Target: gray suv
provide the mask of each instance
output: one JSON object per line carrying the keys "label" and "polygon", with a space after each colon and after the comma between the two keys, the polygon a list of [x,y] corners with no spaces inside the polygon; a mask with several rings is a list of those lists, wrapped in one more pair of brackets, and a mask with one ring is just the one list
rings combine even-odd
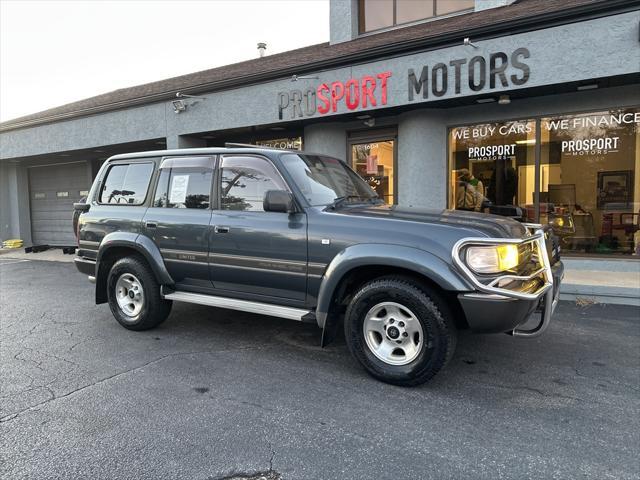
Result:
{"label": "gray suv", "polygon": [[[322,345],[332,340],[342,322],[349,351],[371,375],[386,382],[407,386],[425,383],[443,368],[453,355],[458,329],[534,338],[547,328],[557,300],[563,267],[550,232],[539,225],[523,224],[506,217],[447,210],[430,210],[386,205],[358,175],[339,159],[309,153],[258,148],[205,148],[199,149],[156,151],[119,155],[109,158],[101,168],[85,203],[75,204],[75,228],[79,244],[74,264],[95,283],[95,303],[108,303],[117,321],[128,330],[147,330],[165,321],[175,300],[314,323],[322,330]],[[535,324],[526,330],[523,325],[535,312]]]}

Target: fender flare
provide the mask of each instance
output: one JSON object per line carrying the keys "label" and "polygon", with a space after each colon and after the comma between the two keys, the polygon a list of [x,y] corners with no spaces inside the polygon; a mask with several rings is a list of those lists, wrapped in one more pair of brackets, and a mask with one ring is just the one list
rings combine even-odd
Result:
{"label": "fender flare", "polygon": [[130,232],[113,232],[106,235],[101,241],[97,255],[96,262],[96,303],[102,303],[106,302],[106,284],[104,284],[106,277],[100,270],[102,259],[107,252],[113,248],[122,247],[130,248],[141,254],[149,264],[158,282],[162,285],[173,285],[174,282],[166,268],[159,249],[155,243],[149,238],[141,234]]}
{"label": "fender flare", "polygon": [[358,244],[346,248],[335,256],[326,270],[319,290],[316,311],[316,318],[319,327],[325,329],[333,297],[336,289],[343,277],[355,268],[370,265],[380,265],[403,268],[424,276],[428,278],[445,290],[458,291],[469,291],[473,289],[461,276],[454,271],[451,264],[426,251],[411,247],[388,244]]}

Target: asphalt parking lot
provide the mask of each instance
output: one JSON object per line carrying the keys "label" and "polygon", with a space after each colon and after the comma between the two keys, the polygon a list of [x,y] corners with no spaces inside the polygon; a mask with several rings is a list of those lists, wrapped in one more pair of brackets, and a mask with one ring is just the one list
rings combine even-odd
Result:
{"label": "asphalt parking lot", "polygon": [[448,368],[429,384],[412,390],[383,384],[367,376],[350,357],[342,340],[320,350],[317,328],[284,320],[176,303],[169,320],[158,329],[137,334],[119,327],[106,305],[93,305],[93,286],[68,263],[0,259],[0,475],[5,479],[150,478],[218,479],[237,474],[268,472],[271,479],[491,479],[556,478],[631,479],[640,476],[640,311],[637,307],[561,304],[546,336],[532,340],[513,339],[505,335],[461,335],[456,355]]}

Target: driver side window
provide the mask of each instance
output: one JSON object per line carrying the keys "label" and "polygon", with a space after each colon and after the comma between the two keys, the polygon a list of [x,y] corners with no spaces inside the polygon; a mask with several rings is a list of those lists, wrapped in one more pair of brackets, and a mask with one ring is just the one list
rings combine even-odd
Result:
{"label": "driver side window", "polygon": [[269,190],[289,190],[273,165],[267,159],[256,157],[227,156],[222,159],[220,174],[220,210],[263,211],[263,201],[265,192]]}

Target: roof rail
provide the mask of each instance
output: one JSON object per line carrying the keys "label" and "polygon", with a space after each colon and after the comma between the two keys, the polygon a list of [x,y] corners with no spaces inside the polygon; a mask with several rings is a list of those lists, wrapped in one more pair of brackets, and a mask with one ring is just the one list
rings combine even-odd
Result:
{"label": "roof rail", "polygon": [[276,150],[280,151],[285,150],[298,151],[295,149],[290,149],[273,147],[269,146],[250,144],[225,142],[225,148],[252,148],[259,149]]}
{"label": "roof rail", "polygon": [[224,146],[227,148],[268,148],[266,147],[261,147],[257,145],[252,144],[238,143],[225,142]]}

